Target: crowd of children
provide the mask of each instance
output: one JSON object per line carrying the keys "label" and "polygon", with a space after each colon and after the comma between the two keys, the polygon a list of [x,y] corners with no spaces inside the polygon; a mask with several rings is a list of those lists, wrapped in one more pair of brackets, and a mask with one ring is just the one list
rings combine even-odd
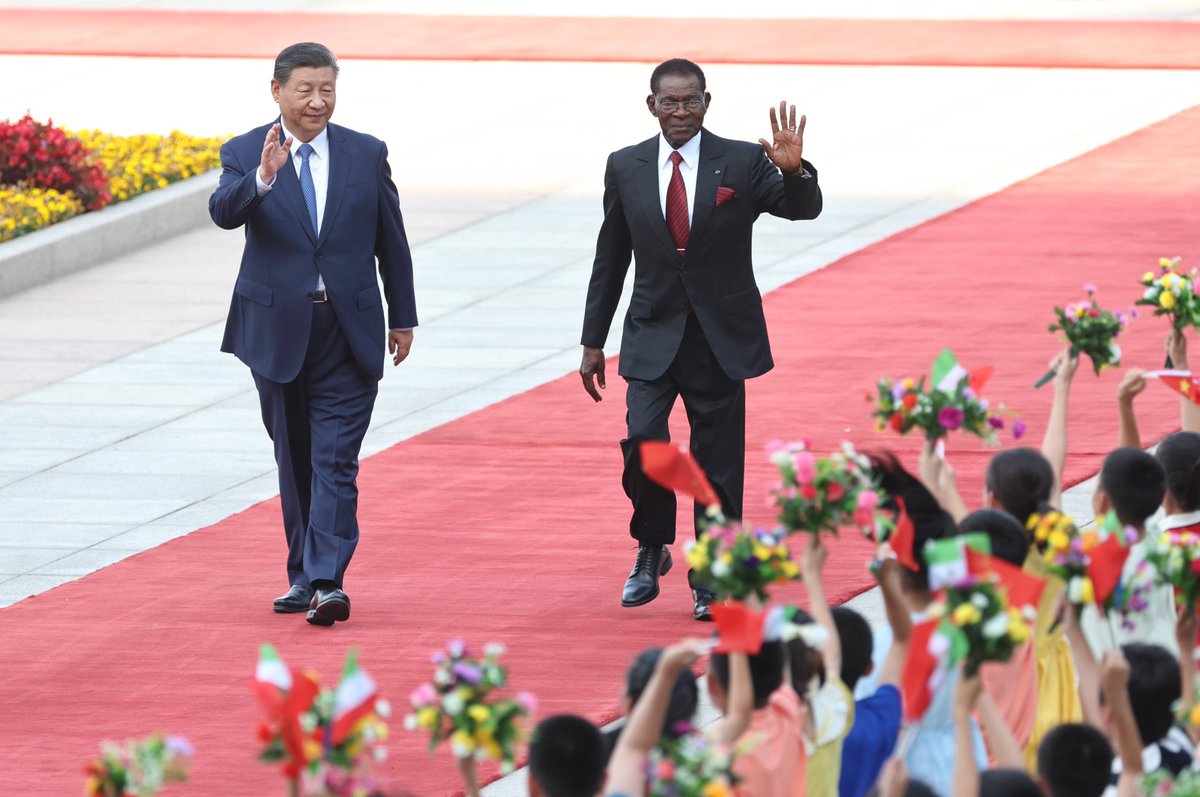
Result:
{"label": "crowd of children", "polygon": [[[950,465],[928,444],[913,474],[888,453],[872,457],[874,475],[888,495],[902,500],[913,527],[914,551],[928,542],[971,532],[987,535],[993,557],[1046,579],[1030,640],[1018,646],[1010,661],[987,663],[974,677],[957,668],[945,674],[920,718],[905,720],[901,681],[915,624],[922,622],[935,599],[925,564],[904,568],[884,543],[875,570],[887,619],[873,631],[865,618],[847,607],[828,607],[820,581],[828,550],[814,537],[805,551],[801,576],[809,596],[809,613],[797,611],[790,622],[809,633],[767,636],[757,654],[712,653],[708,660],[706,688],[723,719],[700,731],[691,726],[700,691],[693,669],[710,648],[703,640],[690,640],[640,653],[627,673],[624,729],[603,734],[583,718],[560,716],[543,720],[532,733],[529,756],[529,793],[549,797],[641,797],[648,793],[647,760],[662,742],[693,733],[735,747],[733,794],[742,797],[840,797],[937,795],[941,797],[1093,797],[1143,794],[1143,776],[1157,772],[1173,777],[1198,768],[1196,743],[1185,719],[1192,706],[1197,632],[1195,606],[1178,605],[1171,587],[1155,584],[1147,557],[1159,530],[1200,530],[1200,407],[1182,399],[1182,430],[1160,442],[1153,454],[1142,451],[1133,406],[1146,381],[1139,370],[1128,370],[1118,392],[1119,446],[1105,458],[1092,501],[1097,519],[1112,512],[1133,538],[1120,578],[1126,599],[1121,611],[1072,610],[1061,581],[1049,576],[1027,522],[1061,506],[1070,384],[1078,362],[1064,352],[1053,360],[1055,398],[1041,452],[1025,448],[999,452],[988,464],[981,509],[971,512]],[[1186,340],[1177,332],[1168,337],[1167,348],[1176,368],[1187,369]],[[705,785],[656,793],[724,797],[725,786]]]}

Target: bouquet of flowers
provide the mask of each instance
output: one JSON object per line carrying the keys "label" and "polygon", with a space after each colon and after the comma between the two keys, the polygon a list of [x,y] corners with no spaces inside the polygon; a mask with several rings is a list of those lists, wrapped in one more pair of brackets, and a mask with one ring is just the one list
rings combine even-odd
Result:
{"label": "bouquet of flowers", "polygon": [[1197,294],[1197,269],[1192,269],[1191,273],[1184,273],[1179,269],[1180,258],[1176,257],[1172,259],[1160,258],[1160,272],[1157,276],[1150,270],[1143,275],[1141,282],[1144,287],[1143,297],[1134,304],[1153,307],[1155,316],[1164,315],[1170,316],[1174,327],[1180,331],[1190,326],[1200,326],[1200,298]]}
{"label": "bouquet of flowers", "polygon": [[1034,514],[1027,520],[1026,529],[1033,533],[1034,543],[1041,554],[1049,572],[1060,578],[1067,586],[1067,598],[1079,615],[1084,605],[1095,604],[1095,588],[1089,573],[1090,553],[1100,542],[1099,535],[1094,531],[1080,532],[1072,518],[1060,512],[1052,510],[1041,514]]}
{"label": "bouquet of flowers", "polygon": [[780,471],[780,483],[772,491],[776,507],[780,510],[778,521],[788,533],[803,531],[816,534],[826,531],[836,535],[840,527],[853,524],[871,539],[882,538],[881,531],[887,522],[877,509],[886,497],[877,487],[871,475],[871,463],[848,442],[828,457],[815,457],[807,441],[788,444],[773,442],[768,447],[768,456]]}
{"label": "bouquet of flowers", "polygon": [[1144,776],[1142,780],[1142,793],[1149,797],[1194,797],[1200,793],[1200,772],[1192,770],[1185,770],[1177,776],[1172,775],[1169,769],[1162,768]]}
{"label": "bouquet of flowers", "polygon": [[314,674],[296,672],[285,665],[270,645],[262,645],[253,686],[267,719],[259,727],[259,739],[264,744],[259,756],[263,761],[280,763],[292,796],[337,794],[352,797],[365,797],[376,785],[371,774],[372,764],[386,758],[387,718],[390,714],[389,702],[378,697],[375,681],[358,666],[356,651],[349,651],[341,680],[335,689],[321,688]]}
{"label": "bouquet of flowers", "polygon": [[697,583],[701,583],[716,593],[719,599],[743,600],[754,593],[764,602],[767,598],[766,587],[780,581],[796,579],[799,575],[799,568],[792,559],[783,533],[761,530],[747,531],[737,523],[725,525],[712,525],[702,533],[698,539],[685,544],[685,554]]}
{"label": "bouquet of flowers", "polygon": [[500,760],[502,772],[508,773],[515,768],[516,746],[521,734],[516,720],[536,712],[536,699],[529,692],[520,692],[512,699],[495,699],[491,692],[507,686],[507,669],[498,662],[504,651],[502,644],[485,645],[483,659],[473,659],[461,639],[449,643],[445,651],[433,654],[432,660],[436,667],[432,683],[421,684],[409,695],[413,712],[406,717],[405,728],[430,732],[430,752],[434,751],[441,742],[448,739],[455,757]]}
{"label": "bouquet of flowers", "polygon": [[[1131,315],[1120,311],[1114,312],[1100,309],[1094,298],[1097,291],[1096,285],[1088,284],[1083,287],[1088,297],[1080,302],[1053,308],[1058,320],[1047,327],[1050,332],[1061,331],[1070,348],[1071,356],[1087,355],[1092,362],[1095,374],[1099,375],[1104,368],[1120,366],[1121,351],[1114,339],[1128,326]],[[1040,387],[1053,378],[1056,372],[1050,371],[1036,383],[1034,387]]]}
{"label": "bouquet of flowers", "polygon": [[732,770],[734,754],[727,746],[710,741],[702,733],[693,730],[674,739],[665,737],[649,755],[646,762],[647,784],[646,797],[733,797],[733,786],[738,782]]}
{"label": "bouquet of flowers", "polygon": [[1180,607],[1195,607],[1200,596],[1200,535],[1193,531],[1170,530],[1159,533],[1145,559],[1156,568],[1158,583],[1171,585],[1175,590]]}
{"label": "bouquet of flowers", "polygon": [[[867,394],[867,400],[875,404],[876,431],[881,432],[890,429],[904,435],[915,429],[921,429],[931,442],[947,436],[952,431],[961,430],[977,436],[990,446],[998,443],[998,432],[1006,427],[1006,412],[1002,405],[993,411],[986,399],[979,396],[990,375],[990,368],[969,373],[959,365],[952,352],[946,349],[935,360],[930,379],[931,389],[926,390],[926,380],[881,378],[877,384],[877,395]],[[1012,426],[1013,438],[1018,439],[1025,433],[1025,424],[1017,419]]]}
{"label": "bouquet of flowers", "polygon": [[1016,647],[1030,639],[1033,608],[1028,606],[1025,612],[1009,604],[1006,593],[998,588],[993,579],[981,580],[968,580],[946,588],[944,595],[931,613],[943,617],[938,633],[949,640],[951,665],[964,658],[967,677],[976,674],[983,663],[991,661],[1009,661]]}
{"label": "bouquet of flowers", "polygon": [[141,740],[130,740],[121,745],[105,743],[100,756],[85,767],[87,778],[84,792],[87,797],[148,797],[159,793],[166,784],[186,781],[188,776],[188,761],[195,754],[192,746],[184,737],[155,734]]}

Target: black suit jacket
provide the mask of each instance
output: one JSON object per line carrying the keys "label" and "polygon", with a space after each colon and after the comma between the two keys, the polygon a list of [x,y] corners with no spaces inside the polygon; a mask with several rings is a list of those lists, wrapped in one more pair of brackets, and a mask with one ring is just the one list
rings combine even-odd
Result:
{"label": "black suit jacket", "polygon": [[[759,144],[722,139],[703,129],[689,239],[685,256],[678,255],[664,219],[659,193],[658,136],[610,154],[605,174],[604,211],[586,303],[582,345],[603,348],[618,304],[631,257],[635,262],[635,278],[621,346],[619,374],[632,379],[653,380],[665,372],[678,352],[690,304],[721,367],[733,379],[749,379],[769,371],[773,365],[760,293],[755,281],[751,258],[752,227],[762,212],[789,219],[813,219],[821,212],[822,200],[815,168],[805,160],[806,177],[784,175],[772,164]],[[717,207],[718,186],[734,190],[734,198]]]}

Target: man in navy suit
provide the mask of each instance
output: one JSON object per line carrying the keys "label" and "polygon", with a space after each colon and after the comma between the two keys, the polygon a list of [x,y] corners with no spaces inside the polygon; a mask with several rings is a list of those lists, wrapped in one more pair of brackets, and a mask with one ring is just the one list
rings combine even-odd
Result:
{"label": "man in navy suit", "polygon": [[[623,485],[633,507],[630,530],[640,549],[621,596],[622,606],[641,606],[659,595],[658,579],[672,567],[668,545],[675,540],[675,495],[648,480],[641,470],[639,442],[669,439],[668,418],[677,398],[682,397],[689,423],[691,450],[711,481],[728,517],[741,518],[745,445],[745,381],[773,368],[764,314],[751,259],[752,225],[763,212],[790,220],[816,218],[823,206],[814,165],[801,157],[805,119],[784,103],[769,112],[774,140],[756,144],[720,138],[701,126],[711,100],[701,67],[681,58],[660,64],[652,73],[647,107],[660,124],[661,134],[610,155],[604,181],[604,219],[599,233],[583,323],[581,376],[585,390],[598,402],[605,384],[603,349],[632,257],[636,265],[631,299],[624,323],[619,372],[626,379],[627,435],[621,442],[624,455]],[[696,620],[709,620],[713,593],[690,576]],[[703,507],[696,505],[696,533],[702,525]]]}
{"label": "man in navy suit", "polygon": [[[344,575],[358,541],[357,504],[358,453],[368,426],[384,364],[384,340],[396,366],[408,356],[417,323],[410,252],[384,143],[376,138],[328,123],[335,106],[338,67],[334,55],[320,43],[299,43],[282,50],[275,62],[271,91],[280,111],[277,121],[234,138],[221,147],[222,176],[209,204],[211,218],[223,229],[244,227],[246,240],[222,346],[250,367],[259,395],[264,424],[274,443],[288,551],[289,592],[273,601],[276,613],[306,613],[309,624],[328,626],[349,618],[350,600],[342,588]],[[381,297],[376,267],[384,285]]]}

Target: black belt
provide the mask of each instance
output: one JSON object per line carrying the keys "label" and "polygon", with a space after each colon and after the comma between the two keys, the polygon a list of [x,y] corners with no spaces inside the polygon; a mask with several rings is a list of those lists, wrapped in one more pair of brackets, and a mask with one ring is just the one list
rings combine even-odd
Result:
{"label": "black belt", "polygon": [[306,296],[312,303],[325,303],[329,301],[327,291],[324,289],[320,289],[309,292]]}

